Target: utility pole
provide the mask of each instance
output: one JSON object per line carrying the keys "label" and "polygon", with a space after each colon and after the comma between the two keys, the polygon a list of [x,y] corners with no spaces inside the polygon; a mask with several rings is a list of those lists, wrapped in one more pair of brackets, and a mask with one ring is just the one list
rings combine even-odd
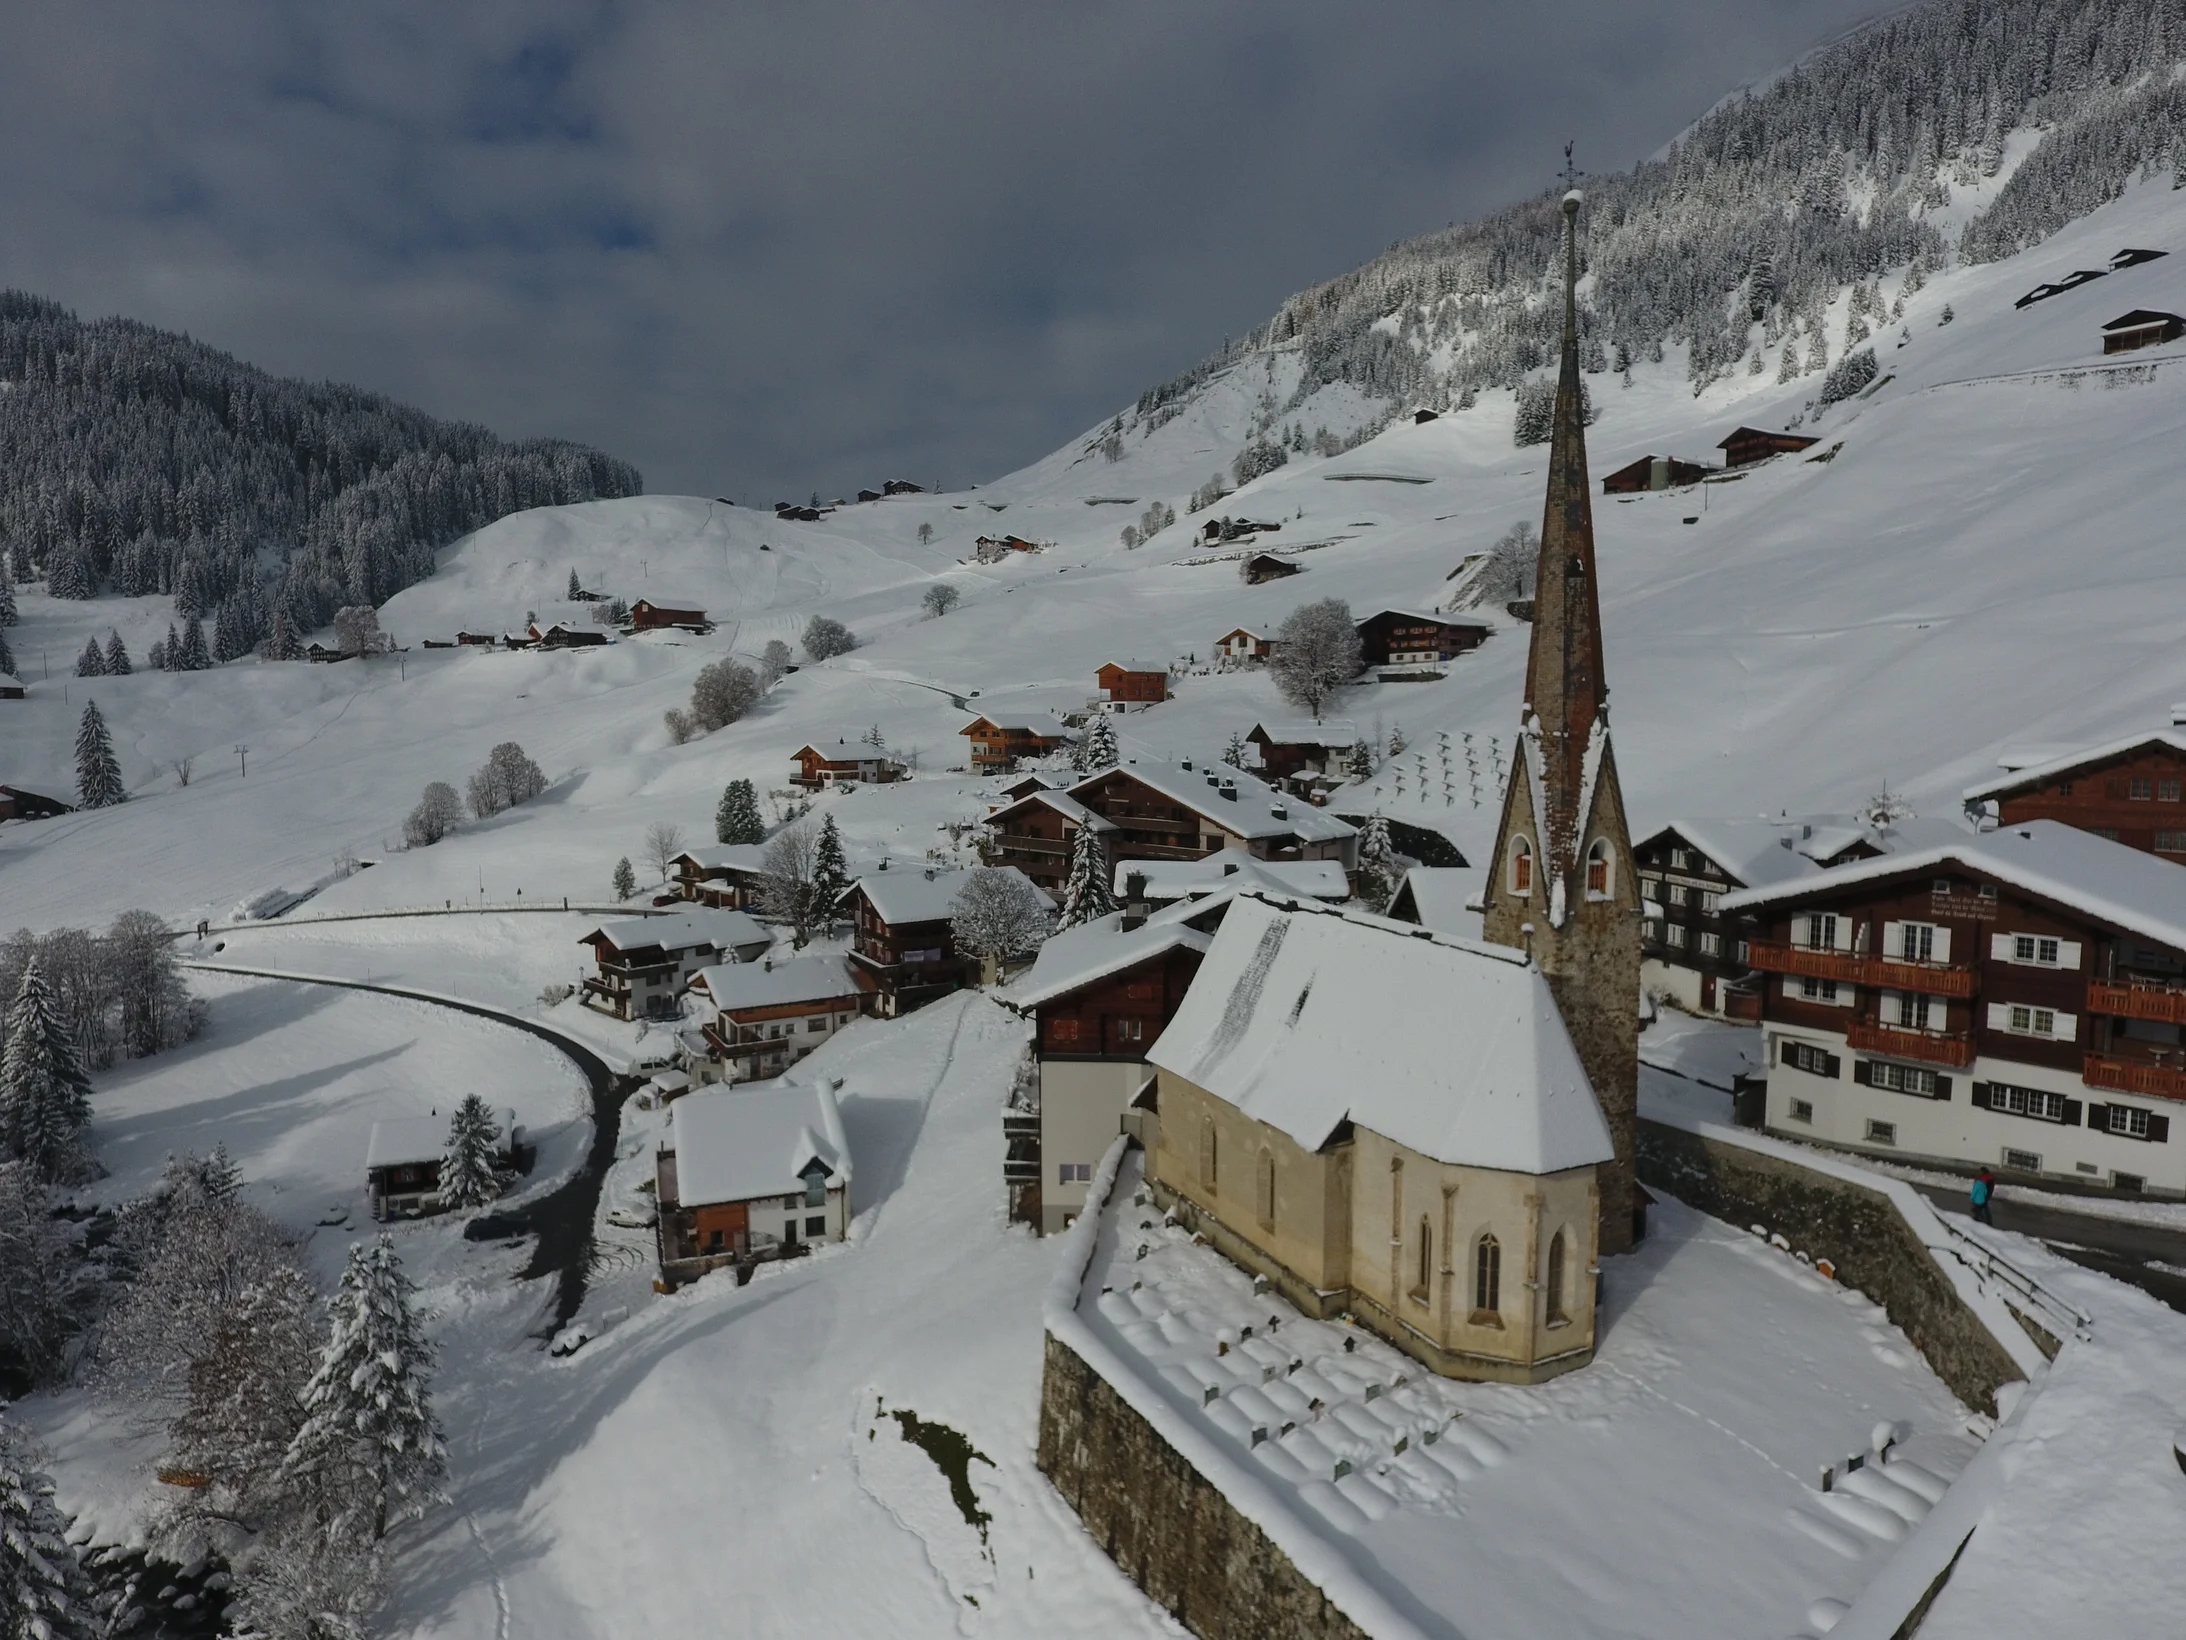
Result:
{"label": "utility pole", "polygon": [[247,756],[249,749],[247,745],[238,742],[233,748],[241,762],[241,777],[247,778]]}

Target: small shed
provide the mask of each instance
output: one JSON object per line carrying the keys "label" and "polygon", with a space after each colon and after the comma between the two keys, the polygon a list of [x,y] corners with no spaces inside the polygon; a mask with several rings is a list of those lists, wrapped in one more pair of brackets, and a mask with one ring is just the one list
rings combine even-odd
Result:
{"label": "small shed", "polygon": [[23,700],[27,698],[27,689],[20,679],[10,673],[0,672],[0,700]]}
{"label": "small shed", "polygon": [[1269,552],[1258,552],[1246,557],[1240,573],[1247,584],[1256,585],[1301,573],[1305,567],[1292,558]]}
{"label": "small shed", "polygon": [[630,625],[636,631],[675,629],[702,632],[711,631],[711,625],[703,609],[662,605],[646,599],[640,599],[630,606]]}
{"label": "small shed", "polygon": [[1623,494],[1657,491],[1697,483],[1712,470],[1704,465],[1668,456],[1648,454],[1603,477],[1602,484],[1604,494]]}
{"label": "small shed", "polygon": [[1726,468],[1733,469],[1753,465],[1778,455],[1802,451],[1818,443],[1818,438],[1740,426],[1718,444],[1725,453]]}
{"label": "small shed", "polygon": [[0,820],[48,818],[72,812],[72,806],[63,801],[12,786],[0,785]]}
{"label": "small shed", "polygon": [[2103,353],[2108,356],[2174,341],[2186,332],[2186,317],[2157,310],[2135,309],[2103,325]]}
{"label": "small shed", "polygon": [[[378,1119],[373,1124],[368,1143],[366,1167],[368,1205],[374,1221],[415,1216],[441,1208],[437,1194],[441,1159],[453,1118],[436,1114]],[[505,1162],[512,1162],[524,1136],[512,1108],[497,1109],[499,1131],[496,1154]]]}

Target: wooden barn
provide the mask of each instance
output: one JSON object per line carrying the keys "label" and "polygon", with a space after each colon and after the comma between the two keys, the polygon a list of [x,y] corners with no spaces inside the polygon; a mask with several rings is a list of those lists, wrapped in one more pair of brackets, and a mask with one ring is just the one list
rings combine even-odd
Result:
{"label": "wooden barn", "polygon": [[636,631],[675,629],[696,632],[712,631],[712,626],[703,610],[660,605],[641,598],[630,607],[630,627]]}
{"label": "wooden barn", "polygon": [[901,779],[905,768],[876,749],[865,747],[856,752],[848,751],[846,741],[839,741],[837,753],[830,754],[809,744],[792,754],[798,771],[790,777],[792,784],[813,790],[835,783],[886,783]]}
{"label": "wooden barn", "polygon": [[1780,454],[1796,453],[1817,444],[1818,438],[1739,426],[1717,446],[1724,451],[1726,468],[1735,469],[1756,464]]}
{"label": "wooden barn", "polygon": [[1369,667],[1431,664],[1446,661],[1480,646],[1494,630],[1487,621],[1472,617],[1442,615],[1402,609],[1384,609],[1358,622],[1357,628],[1361,642],[1362,664]]}
{"label": "wooden barn", "polygon": [[1071,735],[1069,729],[1050,712],[1007,716],[980,715],[959,732],[971,742],[970,763],[973,773],[999,773],[1013,769],[1020,758],[1044,755],[1059,749]]}
{"label": "wooden barn", "polygon": [[1153,703],[1169,699],[1169,674],[1166,665],[1130,660],[1123,662],[1109,662],[1099,668],[1096,675],[1097,686],[1111,703]]}
{"label": "wooden barn", "polygon": [[1268,552],[1257,552],[1243,560],[1241,575],[1247,584],[1256,585],[1298,574],[1305,568],[1293,558]]}
{"label": "wooden barn", "polygon": [[1658,491],[1700,482],[1712,469],[1702,464],[1680,460],[1674,457],[1648,454],[1605,476],[1602,481],[1603,493],[1612,495]]}
{"label": "wooden barn", "polygon": [[2186,333],[2186,317],[2156,310],[2135,309],[2103,325],[2103,354],[2109,355],[2132,351],[2173,341]]}

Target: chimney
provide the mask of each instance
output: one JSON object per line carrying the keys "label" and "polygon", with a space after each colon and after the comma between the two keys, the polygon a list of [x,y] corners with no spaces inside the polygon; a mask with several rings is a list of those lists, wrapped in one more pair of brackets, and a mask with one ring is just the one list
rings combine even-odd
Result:
{"label": "chimney", "polygon": [[2186,701],[2170,706],[2170,721],[2173,726],[2186,726]]}
{"label": "chimney", "polygon": [[1187,757],[1179,759],[1179,765],[1180,769],[1186,772],[1192,771],[1193,767],[1192,760]]}
{"label": "chimney", "polygon": [[1127,873],[1125,881],[1125,902],[1120,926],[1125,932],[1144,925],[1149,913],[1147,894],[1147,879],[1142,872]]}
{"label": "chimney", "polygon": [[1235,802],[1238,795],[1234,780],[1223,780],[1220,785],[1220,796],[1226,800]]}
{"label": "chimney", "polygon": [[1286,821],[1288,817],[1287,806],[1281,803],[1271,804],[1270,812],[1272,818],[1278,821]]}

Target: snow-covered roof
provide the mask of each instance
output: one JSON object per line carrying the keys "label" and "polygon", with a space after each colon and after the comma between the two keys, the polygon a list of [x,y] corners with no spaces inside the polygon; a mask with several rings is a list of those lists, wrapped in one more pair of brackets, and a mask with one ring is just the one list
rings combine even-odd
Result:
{"label": "snow-covered roof", "polygon": [[20,679],[16,675],[6,672],[0,672],[0,687],[9,688],[21,688],[25,687]]}
{"label": "snow-covered roof", "polygon": [[1043,806],[1057,813],[1073,825],[1091,825],[1097,833],[1118,830],[1113,822],[1091,810],[1064,791],[1047,787],[1025,794],[988,817],[990,823],[998,821],[1028,805]]}
{"label": "snow-covered roof", "polygon": [[1213,937],[1176,922],[1149,922],[1125,931],[1119,911],[1052,935],[1042,946],[1034,965],[1009,986],[995,993],[997,1000],[1019,1008],[1034,1007],[1068,994],[1084,986],[1179,948],[1205,953]]}
{"label": "snow-covered roof", "polygon": [[1008,714],[979,714],[959,732],[966,735],[983,722],[1009,733],[1018,733],[1054,739],[1068,738],[1074,733],[1055,713],[1042,711],[1028,713]]}
{"label": "snow-covered roof", "polygon": [[1185,1078],[1314,1151],[1347,1119],[1440,1161],[1540,1175],[1610,1160],[1611,1137],[1543,975],[1523,954],[1359,914],[1275,904],[1257,895],[1235,899],[1177,1015],[1146,1056],[1159,1069]]}
{"label": "snow-covered roof", "polygon": [[1282,896],[1300,896],[1339,902],[1350,898],[1350,886],[1341,863],[1333,861],[1259,861],[1238,850],[1222,849],[1200,859],[1188,861],[1124,860],[1114,868],[1114,893],[1123,895],[1130,876],[1144,876],[1147,900],[1167,902],[1225,889],[1240,891],[1262,890]]}
{"label": "snow-covered roof", "polygon": [[1441,933],[1464,937],[1478,935],[1481,915],[1473,906],[1485,883],[1485,870],[1477,867],[1414,867],[1409,870],[1396,898],[1408,897],[1421,925]]}
{"label": "snow-covered roof", "polygon": [[1757,819],[1678,818],[1640,839],[1641,847],[1672,831],[1724,870],[1736,883],[1749,888],[1786,882],[1814,875],[1853,847],[1867,845],[1890,855],[1945,845],[1970,835],[1963,826],[1952,820],[1906,817],[1880,829],[1852,815],[1821,814]]}
{"label": "snow-covered roof", "polygon": [[809,1002],[854,995],[857,990],[840,955],[819,955],[772,963],[747,963],[707,966],[691,979],[692,990],[703,993],[721,1011]]}
{"label": "snow-covered roof", "polygon": [[[1074,795],[1117,773],[1128,775],[1172,801],[1248,840],[1294,836],[1309,843],[1355,836],[1355,828],[1332,815],[1282,793],[1254,777],[1226,765],[1185,768],[1181,765],[1144,760],[1133,760],[1087,778],[1071,789]],[[1210,779],[1233,784],[1235,799],[1225,798]]]}
{"label": "snow-covered roof", "polygon": [[1166,662],[1159,662],[1131,659],[1105,662],[1103,666],[1113,666],[1127,672],[1138,673],[1167,673],[1168,669]]}
{"label": "snow-covered roof", "polygon": [[2059,822],[2044,820],[1966,836],[1952,844],[1854,862],[1789,883],[1726,895],[1720,904],[1725,911],[1756,908],[1905,875],[1919,876],[1943,865],[1958,865],[2173,948],[2186,949],[2186,870],[2158,857]]}
{"label": "snow-covered roof", "polygon": [[1385,616],[1391,616],[1403,619],[1452,627],[1490,628],[1494,623],[1481,617],[1404,608],[1386,607],[1360,619],[1356,624],[1363,625],[1367,622]]}
{"label": "snow-covered roof", "polygon": [[[863,876],[844,893],[846,899],[863,889],[876,914],[891,926],[948,920],[953,914],[954,901],[970,877],[971,871],[933,871],[915,867],[901,870],[874,871]],[[993,868],[1015,874],[1050,906],[1055,902],[1013,866]]]}
{"label": "snow-covered roof", "polygon": [[733,870],[764,874],[766,846],[762,844],[723,844],[686,849],[677,855],[673,863],[690,862],[700,873]]}
{"label": "snow-covered roof", "polygon": [[802,1190],[804,1169],[816,1160],[828,1169],[828,1185],[847,1185],[852,1175],[851,1156],[835,1096],[838,1081],[823,1077],[808,1085],[784,1080],[689,1094],[671,1105],[670,1147],[675,1151],[677,1204],[686,1207],[783,1195]]}
{"label": "snow-covered roof", "polygon": [[661,916],[624,919],[599,925],[580,938],[579,943],[603,941],[618,951],[658,945],[666,950],[679,951],[701,948],[732,949],[772,943],[771,931],[742,911],[706,908]]}
{"label": "snow-covered roof", "polygon": [[[451,1129],[452,1116],[431,1115],[375,1119],[369,1136],[366,1169],[437,1163],[441,1158]],[[504,1149],[519,1129],[513,1109],[504,1107],[493,1112],[499,1126],[499,1143]]]}
{"label": "snow-covered roof", "polygon": [[1319,722],[1308,720],[1263,720],[1255,726],[1255,732],[1265,736],[1269,743],[1280,746],[1310,746],[1346,748],[1356,745],[1360,738],[1355,723],[1350,720],[1330,720]]}
{"label": "snow-covered roof", "polygon": [[2020,767],[2011,773],[1966,788],[1961,795],[1964,801],[1971,803],[2033,785],[2041,784],[2085,766],[2149,747],[2159,746],[2186,753],[2186,729],[2170,728],[2141,733],[2095,746],[2069,751],[2043,762]]}

